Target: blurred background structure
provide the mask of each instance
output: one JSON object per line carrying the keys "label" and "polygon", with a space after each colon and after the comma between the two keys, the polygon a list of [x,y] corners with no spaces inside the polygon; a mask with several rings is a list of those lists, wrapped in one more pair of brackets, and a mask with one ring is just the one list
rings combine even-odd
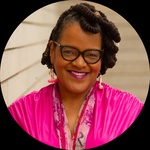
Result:
{"label": "blurred background structure", "polygon": [[[19,97],[24,95],[34,90],[38,90],[44,86],[48,85],[49,71],[46,65],[44,67],[41,63],[41,58],[44,51],[52,29],[55,25],[58,18],[61,13],[72,5],[81,2],[86,2],[86,1],[76,0],[70,0],[68,1],[63,1],[51,4],[44,7],[32,13],[31,15],[24,19],[12,34],[6,46],[2,57],[1,66],[1,87],[3,95],[5,101],[7,106],[8,106]],[[121,16],[115,12],[111,9],[99,4],[87,1],[93,4],[94,4],[96,8],[100,10],[106,14],[109,20],[111,20],[115,23],[119,30],[121,35],[122,40],[120,43],[120,49],[117,55],[118,60],[116,64],[113,69],[108,69],[106,73],[103,77],[103,82],[104,82],[112,86],[131,93],[137,96],[141,101],[145,102],[149,88],[149,78],[150,78],[148,57],[144,46],[139,36],[132,26]]]}

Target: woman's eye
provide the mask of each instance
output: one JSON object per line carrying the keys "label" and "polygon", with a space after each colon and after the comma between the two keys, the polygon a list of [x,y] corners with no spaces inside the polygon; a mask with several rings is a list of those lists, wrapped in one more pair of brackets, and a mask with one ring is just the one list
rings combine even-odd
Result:
{"label": "woman's eye", "polygon": [[90,57],[98,57],[94,54],[89,54]]}
{"label": "woman's eye", "polygon": [[94,58],[99,56],[98,55],[91,53],[87,54],[86,57]]}
{"label": "woman's eye", "polygon": [[67,55],[74,55],[73,51],[69,50],[64,50],[63,53]]}

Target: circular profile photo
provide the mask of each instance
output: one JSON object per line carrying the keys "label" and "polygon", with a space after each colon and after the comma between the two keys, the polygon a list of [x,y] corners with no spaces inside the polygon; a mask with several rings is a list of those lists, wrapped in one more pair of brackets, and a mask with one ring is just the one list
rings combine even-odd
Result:
{"label": "circular profile photo", "polygon": [[45,6],[37,10],[24,19],[16,28],[9,38],[2,56],[1,65],[1,84],[2,94],[9,113],[19,127],[34,139],[48,146],[60,149],[71,149],[76,150],[96,148],[111,142],[126,132],[134,123],[142,111],[146,101],[149,85],[149,63],[146,51],[143,43],[140,37],[132,25],[124,18],[112,9],[100,4],[93,2],[72,0],[70,1],[62,1],[53,3]]}

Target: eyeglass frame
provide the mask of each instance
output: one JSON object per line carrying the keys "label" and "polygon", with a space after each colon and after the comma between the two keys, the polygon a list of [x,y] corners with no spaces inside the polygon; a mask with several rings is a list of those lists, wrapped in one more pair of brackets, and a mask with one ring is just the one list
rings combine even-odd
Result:
{"label": "eyeglass frame", "polygon": [[[54,44],[55,44],[60,47],[60,50],[62,58],[67,61],[72,61],[70,62],[74,61],[81,55],[84,60],[87,64],[95,64],[103,57],[104,49],[99,50],[101,49],[89,49],[85,50],[82,52],[80,52],[77,48],[67,45],[63,45],[58,42],[57,42],[53,40]],[[68,47],[76,49],[78,52],[78,54],[76,58],[72,60],[67,60],[69,59],[64,58],[62,51],[63,47]],[[98,51],[100,53],[99,58],[96,62],[92,63],[87,62],[85,58],[84,57],[84,53],[88,51]]]}

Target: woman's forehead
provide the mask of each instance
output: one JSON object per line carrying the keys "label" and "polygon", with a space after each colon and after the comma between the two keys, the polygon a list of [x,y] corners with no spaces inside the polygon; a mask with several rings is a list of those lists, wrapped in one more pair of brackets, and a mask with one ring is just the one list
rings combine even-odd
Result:
{"label": "woman's forehead", "polygon": [[76,38],[82,38],[84,41],[84,39],[88,39],[88,37],[90,41],[91,40],[95,37],[100,39],[101,38],[101,34],[99,33],[94,34],[94,33],[87,31],[86,31],[81,27],[80,23],[76,22],[71,22],[70,24],[64,25],[63,29],[62,27],[61,35],[61,39],[73,37],[72,38],[78,39]]}
{"label": "woman's forehead", "polygon": [[64,45],[69,45],[77,48],[82,50],[87,49],[101,49],[101,37],[100,33],[95,34],[85,31],[81,28],[79,24],[73,24],[69,26],[68,27],[63,29],[63,31],[61,35],[61,38],[59,40],[60,43]]}

